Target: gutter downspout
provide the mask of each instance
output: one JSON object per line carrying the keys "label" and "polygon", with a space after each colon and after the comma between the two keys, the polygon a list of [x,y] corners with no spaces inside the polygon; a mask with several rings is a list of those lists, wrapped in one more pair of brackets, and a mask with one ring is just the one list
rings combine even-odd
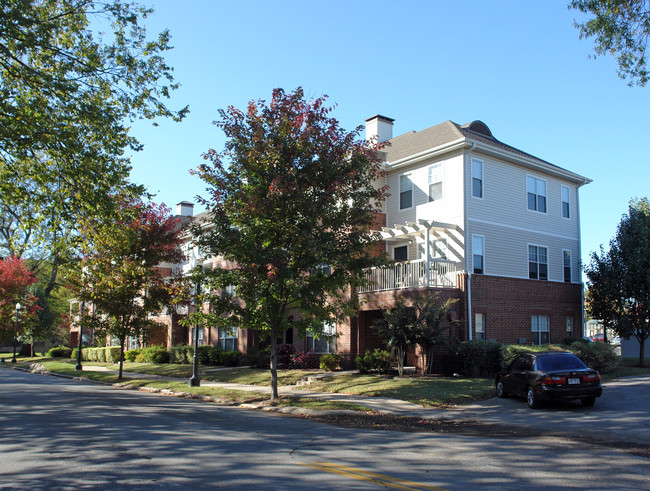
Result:
{"label": "gutter downspout", "polygon": [[[464,215],[465,225],[465,257],[466,261],[467,280],[466,284],[467,292],[468,320],[468,340],[473,340],[473,326],[471,314],[472,314],[471,287],[471,278],[472,274],[469,265],[469,255],[468,253],[469,249],[468,210],[468,204],[472,187],[472,183],[470,181],[467,194],[465,192],[465,211]],[[476,146],[476,143],[472,142],[467,154],[469,156]],[[471,178],[471,157],[470,159],[470,180]],[[467,171],[467,166],[465,166],[465,171]]]}

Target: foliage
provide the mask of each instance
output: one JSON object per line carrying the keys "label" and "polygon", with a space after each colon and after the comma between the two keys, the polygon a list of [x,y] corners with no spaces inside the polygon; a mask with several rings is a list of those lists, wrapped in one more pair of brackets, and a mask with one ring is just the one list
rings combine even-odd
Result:
{"label": "foliage", "polygon": [[382,311],[382,319],[377,320],[372,326],[379,337],[392,351],[396,358],[399,376],[403,376],[403,367],[407,351],[411,345],[415,344],[418,338],[418,313],[415,308],[406,304],[403,298],[399,297],[392,309]]}
{"label": "foliage", "polygon": [[570,7],[590,16],[585,22],[576,23],[581,38],[590,37],[595,37],[595,52],[597,56],[609,54],[616,56],[618,64],[618,73],[621,78],[629,79],[629,86],[636,84],[644,87],[649,77],[646,61],[646,53],[650,31],[650,12],[647,1],[643,0],[571,0]]}
{"label": "foliage", "polygon": [[[195,171],[207,185],[210,198],[201,200],[209,212],[209,228],[198,224],[194,231],[200,250],[236,264],[234,269],[216,269],[209,272],[207,279],[214,313],[204,315],[211,325],[230,325],[257,330],[269,336],[271,344],[272,399],[277,397],[277,374],[276,341],[286,329],[293,328],[300,335],[322,332],[324,323],[352,314],[358,301],[355,295],[344,299],[349,286],[362,284],[362,269],[382,263],[383,259],[372,256],[367,233],[386,191],[373,185],[383,172],[375,146],[358,138],[361,127],[352,132],[343,131],[322,98],[306,100],[302,88],[289,93],[275,88],[270,103],[250,101],[246,112],[232,107],[221,111],[217,126],[225,132],[226,140],[224,152],[209,150],[204,156],[207,162]],[[228,285],[236,286],[236,299],[220,294]]]}
{"label": "foliage", "polygon": [[[113,210],[110,197],[116,193],[140,195],[144,189],[129,182],[130,163],[124,152],[141,150],[141,144],[130,133],[130,120],[163,117],[181,120],[188,110],[172,111],[163,103],[177,87],[172,76],[172,68],[166,64],[163,55],[170,47],[170,36],[166,30],[152,40],[141,23],[152,11],[136,4],[119,0],[98,1],[90,0],[5,0],[0,17],[0,176],[0,255],[15,255],[48,260],[43,264],[48,279],[43,293],[47,299],[56,284],[58,268],[68,260],[77,245],[76,224],[90,216],[102,216],[110,220]],[[95,31],[100,24],[108,27],[108,34]]]}
{"label": "foliage", "polygon": [[627,214],[622,217],[615,236],[610,242],[610,249],[606,252],[601,248],[601,254],[592,253],[590,263],[585,270],[588,279],[591,301],[588,307],[592,316],[605,316],[604,322],[611,323],[611,327],[621,338],[628,339],[633,336],[639,341],[639,367],[644,365],[644,348],[646,340],[650,337],[650,203],[647,198],[630,201]]}
{"label": "foliage", "polygon": [[[109,335],[117,339],[123,353],[127,336],[146,336],[151,329],[161,328],[159,323],[150,316],[170,303],[169,291],[163,278],[157,268],[162,263],[177,263],[181,261],[180,238],[181,229],[167,207],[118,198],[121,203],[119,211],[109,223],[92,220],[84,224],[84,238],[87,254],[71,273],[76,281],[80,299],[93,303],[101,315],[93,317],[94,326],[100,333]],[[121,379],[123,364],[120,360],[119,375]]]}
{"label": "foliage", "polygon": [[220,364],[224,366],[230,367],[237,366],[240,364],[242,357],[242,353],[236,350],[231,351],[224,351],[220,353]]}
{"label": "foliage", "polygon": [[296,369],[314,369],[319,367],[319,357],[312,351],[302,351],[298,350],[291,355],[291,360],[290,367]]}
{"label": "foliage", "polygon": [[589,367],[599,371],[601,373],[606,373],[611,372],[618,367],[618,356],[611,345],[599,342],[587,343],[576,342],[569,345],[568,349],[585,363]]}
{"label": "foliage", "polygon": [[16,325],[16,304],[20,302],[21,308],[18,312],[18,327],[22,333],[24,329],[30,329],[37,321],[36,315],[39,309],[37,297],[28,291],[29,287],[38,281],[28,268],[24,261],[16,257],[10,257],[5,259],[0,259],[0,342],[5,341],[12,338]]}
{"label": "foliage", "polygon": [[469,340],[460,344],[458,348],[458,355],[460,364],[461,374],[465,376],[476,378],[477,377],[486,378],[494,376],[495,373],[500,370],[502,363],[501,346],[498,342],[482,340]]}
{"label": "foliage", "polygon": [[169,353],[165,347],[161,346],[152,346],[141,349],[141,351],[136,357],[135,361],[140,362],[160,364],[169,363],[170,361],[170,357]]}
{"label": "foliage", "polygon": [[135,349],[129,350],[124,353],[124,357],[125,361],[129,362],[133,362],[135,361],[137,356],[141,354],[142,350],[142,348],[139,348]]}
{"label": "foliage", "polygon": [[243,364],[250,366],[254,368],[264,368],[268,369],[270,365],[270,347],[267,348],[249,351],[244,356]]}
{"label": "foliage", "polygon": [[421,346],[424,359],[424,373],[429,374],[432,372],[433,362],[435,352],[441,348],[450,349],[458,343],[458,339],[450,335],[449,331],[452,325],[458,324],[458,321],[448,321],[451,308],[458,300],[450,298],[443,302],[440,301],[440,294],[436,293],[432,295],[424,295],[414,300],[414,308],[417,316],[416,327],[417,325],[416,342]]}
{"label": "foliage", "polygon": [[197,354],[199,363],[203,365],[209,365],[216,366],[222,364],[222,357],[223,351],[221,348],[214,346],[205,345],[201,346],[198,346]]}
{"label": "foliage", "polygon": [[187,364],[191,363],[193,359],[194,351],[193,346],[174,346],[169,349],[170,355],[170,363]]}
{"label": "foliage", "polygon": [[342,359],[342,355],[337,353],[327,354],[321,356],[319,366],[322,369],[328,371],[334,371],[340,368],[340,366]]}
{"label": "foliage", "polygon": [[376,371],[382,374],[388,373],[390,370],[394,361],[394,357],[386,350],[374,349],[373,351],[367,350],[363,356],[358,354],[355,358],[355,363],[358,370],[362,373],[368,373],[372,371]]}
{"label": "foliage", "polygon": [[503,345],[501,349],[502,365],[508,365],[520,354],[532,352],[553,351],[566,351],[568,350],[566,346],[549,345],[529,345],[514,344],[510,345]]}
{"label": "foliage", "polygon": [[59,357],[64,358],[70,358],[72,352],[71,348],[61,345],[59,346],[53,347],[48,350],[45,356],[49,358]]}
{"label": "foliage", "polygon": [[292,357],[296,350],[294,346],[290,344],[282,344],[277,346],[276,351],[276,358],[278,367],[288,367],[291,365]]}

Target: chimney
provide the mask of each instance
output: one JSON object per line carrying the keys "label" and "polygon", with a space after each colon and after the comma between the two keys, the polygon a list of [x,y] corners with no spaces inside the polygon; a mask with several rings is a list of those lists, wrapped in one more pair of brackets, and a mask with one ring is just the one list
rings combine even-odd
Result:
{"label": "chimney", "polygon": [[193,210],[194,204],[190,202],[184,201],[182,201],[176,205],[176,215],[179,216],[187,216],[192,217],[193,215]]}
{"label": "chimney", "polygon": [[370,140],[374,137],[377,137],[377,142],[380,143],[388,140],[393,137],[393,125],[394,119],[379,115],[366,119],[366,140]]}

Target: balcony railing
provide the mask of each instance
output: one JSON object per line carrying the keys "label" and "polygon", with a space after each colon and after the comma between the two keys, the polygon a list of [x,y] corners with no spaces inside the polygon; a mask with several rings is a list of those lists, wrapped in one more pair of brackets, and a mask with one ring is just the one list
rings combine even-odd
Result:
{"label": "balcony railing", "polygon": [[457,273],[460,271],[456,262],[438,259],[429,260],[428,277],[427,276],[426,259],[412,261],[400,262],[390,267],[372,268],[365,272],[365,280],[369,283],[359,289],[360,293],[408,288],[427,287],[457,287]]}

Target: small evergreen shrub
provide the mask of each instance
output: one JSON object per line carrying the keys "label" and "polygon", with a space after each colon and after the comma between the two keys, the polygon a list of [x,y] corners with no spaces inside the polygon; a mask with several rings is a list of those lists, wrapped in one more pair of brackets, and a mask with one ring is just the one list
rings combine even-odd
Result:
{"label": "small evergreen shrub", "polygon": [[583,338],[576,338],[571,336],[567,336],[562,340],[561,345],[568,347],[569,346],[574,343],[590,344],[589,343],[589,341]]}
{"label": "small evergreen shrub", "polygon": [[137,357],[142,351],[141,347],[137,349],[129,350],[124,353],[125,362],[126,361],[131,362],[135,362]]}
{"label": "small evergreen shrub", "polygon": [[376,349],[372,351],[366,351],[364,355],[358,355],[355,359],[355,364],[361,373],[368,373],[372,371],[377,371],[382,374],[388,373],[393,363],[393,357],[387,350]]}
{"label": "small evergreen shrub", "polygon": [[616,354],[613,347],[606,343],[599,342],[587,343],[575,342],[569,346],[569,350],[579,358],[590,368],[597,370],[601,373],[611,372],[618,366],[619,358]]}
{"label": "small evergreen shrub", "polygon": [[198,347],[197,354],[199,363],[203,365],[210,365],[215,366],[221,364],[221,356],[222,350],[218,347],[207,345],[203,345]]}
{"label": "small evergreen shrub", "polygon": [[319,367],[319,357],[312,351],[295,351],[291,356],[290,368],[299,369],[314,369]]}
{"label": "small evergreen shrub", "polygon": [[221,352],[220,357],[222,365],[230,367],[239,365],[242,358],[242,353],[238,351],[234,350],[235,351],[227,351]]}
{"label": "small evergreen shrub", "polygon": [[320,368],[327,371],[334,371],[338,369],[340,365],[342,358],[341,354],[336,353],[334,354],[330,354],[322,355],[320,359]]}
{"label": "small evergreen shrub", "polygon": [[106,347],[105,349],[105,353],[106,361],[110,363],[118,363],[120,360],[120,347]]}
{"label": "small evergreen shrub", "polygon": [[510,345],[505,345],[501,347],[502,365],[508,366],[516,357],[523,353],[547,351],[568,351],[567,346],[551,345],[527,345],[514,344]]}
{"label": "small evergreen shrub", "polygon": [[470,340],[460,344],[458,348],[458,354],[460,366],[460,373],[465,376],[476,378],[486,378],[493,377],[501,368],[502,361],[501,346],[497,341],[475,340]]}
{"label": "small evergreen shrub", "polygon": [[160,346],[153,346],[151,347],[143,348],[141,353],[136,357],[136,361],[142,359],[143,362],[150,363],[160,364],[169,363],[170,358],[169,353],[164,347]]}
{"label": "small evergreen shrub", "polygon": [[185,364],[192,363],[194,351],[192,346],[175,346],[170,349],[170,363]]}
{"label": "small evergreen shrub", "polygon": [[[73,349],[72,349],[70,357],[73,360],[77,360],[78,352],[78,348],[76,347]],[[84,359],[83,356],[83,349],[82,352],[82,360]]]}
{"label": "small evergreen shrub", "polygon": [[105,348],[101,347],[103,348],[95,348],[97,357],[96,361],[99,362],[106,362],[106,352]]}
{"label": "small evergreen shrub", "polygon": [[278,367],[289,367],[292,362],[292,357],[296,350],[294,346],[290,344],[283,344],[276,347],[276,359]]}
{"label": "small evergreen shrub", "polygon": [[50,348],[46,354],[46,357],[50,358],[59,357],[63,357],[70,358],[72,352],[71,348],[61,345],[54,347]]}
{"label": "small evergreen shrub", "polygon": [[269,368],[270,364],[270,347],[260,350],[252,351],[248,353],[244,356],[243,363],[250,366],[254,368]]}

